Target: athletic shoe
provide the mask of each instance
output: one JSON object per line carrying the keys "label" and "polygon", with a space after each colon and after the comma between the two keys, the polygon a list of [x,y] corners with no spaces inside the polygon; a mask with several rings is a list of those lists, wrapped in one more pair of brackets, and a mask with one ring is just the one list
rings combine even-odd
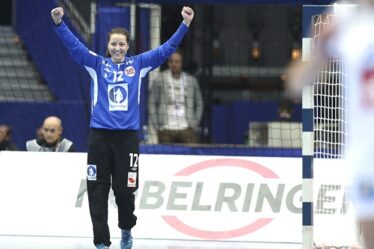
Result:
{"label": "athletic shoe", "polygon": [[103,244],[98,244],[100,245],[96,245],[96,249],[109,249],[109,247],[108,247]]}
{"label": "athletic shoe", "polygon": [[121,229],[121,237],[120,248],[123,249],[131,249],[132,247],[132,241],[131,230],[127,230]]}

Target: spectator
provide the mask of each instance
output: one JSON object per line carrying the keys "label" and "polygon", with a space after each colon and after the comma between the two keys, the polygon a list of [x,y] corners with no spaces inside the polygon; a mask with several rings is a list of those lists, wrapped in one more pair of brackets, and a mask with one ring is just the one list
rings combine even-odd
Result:
{"label": "spectator", "polygon": [[292,103],[288,101],[281,101],[278,108],[278,121],[285,122],[291,122],[292,117],[293,109]]}
{"label": "spectator", "polygon": [[18,150],[17,146],[11,142],[11,136],[12,130],[10,126],[4,125],[0,125],[0,151],[14,151]]}
{"label": "spectator", "polygon": [[203,103],[199,85],[195,77],[183,71],[182,72],[183,57],[180,51],[175,51],[168,60],[168,69],[162,72],[155,80],[149,92],[149,115],[150,123],[157,131],[159,143],[194,143],[198,142],[196,133],[202,116],[203,108]]}
{"label": "spectator", "polygon": [[41,128],[41,134],[42,136],[36,139],[30,140],[26,142],[26,147],[27,151],[53,152],[75,152],[75,148],[73,142],[67,139],[62,137],[62,133],[63,129],[61,120],[57,117],[51,116],[45,119]]}

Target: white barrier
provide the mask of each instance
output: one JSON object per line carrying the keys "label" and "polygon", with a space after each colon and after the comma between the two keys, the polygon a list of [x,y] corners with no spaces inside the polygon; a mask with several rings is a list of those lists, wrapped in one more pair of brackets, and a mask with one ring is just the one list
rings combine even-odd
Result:
{"label": "white barrier", "polygon": [[[301,159],[293,158],[233,157],[209,156],[155,155],[140,155],[140,187],[137,193],[136,208],[138,223],[132,232],[135,238],[225,240],[248,241],[285,242],[301,243]],[[85,180],[86,176],[86,153],[43,153],[21,152],[0,152],[0,235],[80,236],[92,237],[92,228],[89,214]],[[113,194],[109,200],[109,221],[112,237],[119,237],[119,230],[117,226],[117,214]],[[326,202],[326,208],[340,208],[342,199],[337,198]],[[327,170],[332,171],[336,179],[339,170],[330,162]],[[325,194],[341,196],[344,189],[338,192]],[[345,215],[337,213],[332,219],[339,219]],[[324,215],[322,221],[329,222],[329,218]]]}

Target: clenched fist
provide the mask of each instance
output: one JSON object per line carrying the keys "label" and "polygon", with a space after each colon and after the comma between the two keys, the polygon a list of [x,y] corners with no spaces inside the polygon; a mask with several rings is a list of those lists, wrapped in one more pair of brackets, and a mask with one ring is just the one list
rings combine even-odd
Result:
{"label": "clenched fist", "polygon": [[182,8],[181,14],[183,18],[183,21],[186,26],[189,26],[194,16],[194,12],[192,8],[188,7],[187,8],[186,6]]}
{"label": "clenched fist", "polygon": [[55,24],[58,25],[60,23],[61,23],[62,18],[64,14],[64,11],[62,7],[56,7],[58,8],[54,8],[51,12],[51,16]]}

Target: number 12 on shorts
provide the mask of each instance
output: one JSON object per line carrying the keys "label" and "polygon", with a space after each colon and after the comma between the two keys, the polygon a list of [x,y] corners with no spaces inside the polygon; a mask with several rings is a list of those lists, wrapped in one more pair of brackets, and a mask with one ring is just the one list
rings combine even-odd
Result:
{"label": "number 12 on shorts", "polygon": [[136,168],[138,168],[139,156],[139,154],[137,153],[129,153],[129,158],[130,162],[129,164],[131,169]]}

